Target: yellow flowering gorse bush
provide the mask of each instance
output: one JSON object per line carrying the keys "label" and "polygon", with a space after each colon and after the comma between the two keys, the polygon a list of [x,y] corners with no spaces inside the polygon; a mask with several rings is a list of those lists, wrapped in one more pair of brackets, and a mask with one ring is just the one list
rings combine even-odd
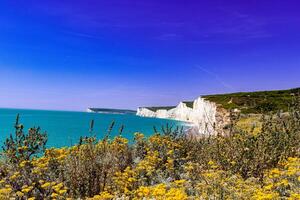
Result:
{"label": "yellow flowering gorse bush", "polygon": [[[116,199],[170,200],[201,199],[276,199],[288,199],[293,200],[300,199],[300,115],[292,114],[286,119],[276,118],[267,120],[263,123],[260,134],[249,134],[233,128],[231,134],[196,138],[173,134],[157,134],[147,137],[140,133],[136,133],[133,141],[129,141],[125,138],[118,136],[113,139],[106,137],[100,141],[93,137],[83,139],[79,144],[72,147],[46,149],[43,155],[30,156],[4,151],[0,166],[0,199],[101,199],[105,200]],[[28,148],[20,145],[17,149],[22,152],[27,151],[26,155],[30,155]]]}

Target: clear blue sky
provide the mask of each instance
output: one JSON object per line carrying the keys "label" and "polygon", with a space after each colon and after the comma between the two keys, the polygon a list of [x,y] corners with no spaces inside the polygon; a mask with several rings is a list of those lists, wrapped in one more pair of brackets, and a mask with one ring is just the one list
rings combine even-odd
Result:
{"label": "clear blue sky", "polygon": [[242,91],[282,89],[300,86],[300,3],[296,0],[256,0],[238,1],[222,0],[209,1],[195,0],[184,1],[170,0],[125,1],[107,0],[42,0],[10,0],[0,2],[0,107],[72,110],[83,110],[87,107],[134,108],[147,105],[173,105],[180,101],[193,99],[203,94],[209,94]]}

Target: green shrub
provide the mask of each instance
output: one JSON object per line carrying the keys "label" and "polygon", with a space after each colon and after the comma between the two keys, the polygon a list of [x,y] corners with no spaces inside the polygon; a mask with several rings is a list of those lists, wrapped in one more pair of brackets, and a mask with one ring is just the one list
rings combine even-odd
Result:
{"label": "green shrub", "polygon": [[27,134],[23,132],[24,125],[23,127],[23,125],[19,123],[19,113],[16,118],[15,129],[15,135],[14,137],[11,133],[9,138],[7,138],[5,142],[3,147],[3,151],[9,161],[13,163],[18,163],[25,160],[29,160],[32,156],[35,156],[44,152],[45,151],[45,147],[47,140],[47,134],[45,133],[41,133],[41,131],[39,127],[34,127],[29,129]]}

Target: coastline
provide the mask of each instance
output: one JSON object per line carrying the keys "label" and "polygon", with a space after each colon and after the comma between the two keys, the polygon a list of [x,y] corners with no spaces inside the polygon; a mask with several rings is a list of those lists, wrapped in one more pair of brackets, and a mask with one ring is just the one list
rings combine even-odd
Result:
{"label": "coastline", "polygon": [[195,135],[212,135],[216,133],[215,125],[217,127],[219,116],[217,105],[213,102],[211,102],[202,97],[198,97],[197,99],[192,102],[180,102],[177,106],[173,107],[142,107],[137,110],[137,115],[142,116],[167,119],[179,120],[188,123],[190,128],[188,132],[192,132],[194,136]]}

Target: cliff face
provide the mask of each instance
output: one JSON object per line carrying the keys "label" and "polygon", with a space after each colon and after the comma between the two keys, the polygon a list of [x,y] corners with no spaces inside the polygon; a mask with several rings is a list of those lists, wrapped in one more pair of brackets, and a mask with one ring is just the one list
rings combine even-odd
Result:
{"label": "cliff face", "polygon": [[191,129],[192,134],[203,134],[207,135],[211,134],[216,134],[216,131],[220,129],[228,122],[227,118],[227,114],[223,109],[221,113],[220,110],[215,103],[208,101],[200,97],[194,101],[192,108],[187,106],[187,104],[183,102],[180,102],[179,105],[174,108],[167,110],[165,109],[151,110],[147,108],[138,108],[137,115],[141,116],[150,117],[165,118],[172,119],[189,122],[195,125]]}

